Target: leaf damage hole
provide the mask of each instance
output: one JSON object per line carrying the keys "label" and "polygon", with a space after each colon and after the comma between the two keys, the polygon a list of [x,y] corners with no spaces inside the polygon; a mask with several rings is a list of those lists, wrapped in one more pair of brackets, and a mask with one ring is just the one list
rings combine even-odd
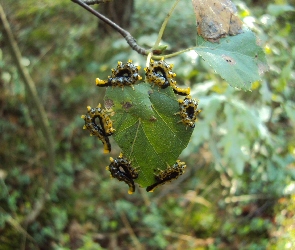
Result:
{"label": "leaf damage hole", "polygon": [[128,102],[123,102],[122,104],[122,108],[124,108],[126,110],[130,109],[133,105],[131,104],[133,103],[126,101]]}
{"label": "leaf damage hole", "polygon": [[106,99],[105,102],[105,108],[107,109],[111,109],[114,105],[114,104],[113,100],[109,99]]}
{"label": "leaf damage hole", "polygon": [[152,90],[148,90],[148,94],[149,96],[155,92],[151,89]]}
{"label": "leaf damage hole", "polygon": [[231,57],[224,55],[222,55],[222,58],[228,63],[232,65],[235,65],[236,63],[236,61]]}
{"label": "leaf damage hole", "polygon": [[157,118],[155,116],[151,116],[149,120],[152,122],[158,121],[157,120]]}

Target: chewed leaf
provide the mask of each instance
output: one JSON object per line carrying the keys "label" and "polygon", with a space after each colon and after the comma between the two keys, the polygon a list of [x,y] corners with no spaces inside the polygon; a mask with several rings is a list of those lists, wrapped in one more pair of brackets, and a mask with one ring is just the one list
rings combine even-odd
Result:
{"label": "chewed leaf", "polygon": [[213,0],[192,0],[192,2],[196,16],[197,22],[197,28],[198,34],[208,41],[214,42],[218,42],[220,38],[225,37],[229,35],[234,35],[238,34],[242,32],[242,22],[237,15],[237,10],[234,4],[229,0],[221,0],[217,1]]}
{"label": "chewed leaf", "polygon": [[180,154],[187,145],[190,139],[193,129],[184,125],[181,121],[180,116],[175,114],[179,111],[179,104],[171,87],[164,89],[153,88],[147,83],[140,83],[133,88],[125,86],[123,90],[119,88],[108,88],[106,92],[105,101],[108,105],[112,104],[112,109],[114,112],[113,121],[113,125],[116,130],[113,135],[114,139],[122,150],[125,157],[131,161],[133,167],[138,168],[139,172],[139,177],[134,181],[138,183],[143,187],[151,185],[155,182],[155,172],[159,169],[164,170],[175,163]]}
{"label": "chewed leaf", "polygon": [[255,35],[250,31],[245,29],[243,33],[235,36],[231,36],[220,39],[220,43],[213,43],[206,41],[200,36],[197,37],[197,44],[198,46],[195,50],[220,76],[228,82],[231,86],[246,90],[250,89],[253,82],[261,80],[260,75],[268,68],[263,50],[257,44]]}

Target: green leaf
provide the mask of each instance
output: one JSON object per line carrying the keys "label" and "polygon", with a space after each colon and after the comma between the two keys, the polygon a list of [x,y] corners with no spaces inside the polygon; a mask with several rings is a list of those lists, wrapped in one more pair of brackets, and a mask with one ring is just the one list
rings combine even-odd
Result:
{"label": "green leaf", "polygon": [[269,4],[267,8],[267,12],[270,14],[274,16],[278,16],[284,14],[286,12],[291,11],[295,11],[294,7],[290,6],[292,5],[282,4]]}
{"label": "green leaf", "polygon": [[197,38],[197,44],[198,46],[195,50],[218,74],[232,86],[246,90],[250,90],[252,83],[261,79],[260,74],[267,70],[267,65],[264,53],[261,47],[257,45],[256,37],[250,30],[244,30],[244,32],[235,36],[230,36],[220,39],[220,43],[212,43],[205,40],[199,36]]}
{"label": "green leaf", "polygon": [[155,170],[159,169],[163,170],[174,164],[183,150],[187,145],[190,139],[193,129],[183,124],[179,115],[175,115],[179,110],[179,105],[174,93],[170,87],[163,89],[153,88],[147,83],[141,83],[133,87],[116,88],[107,87],[105,98],[106,106],[111,106],[114,112],[113,121],[113,125],[116,130],[113,135],[114,139],[122,150],[124,156],[131,161],[133,167],[138,167],[139,171],[139,176],[135,181],[143,187],[151,185],[155,182],[154,177]]}
{"label": "green leaf", "polygon": [[289,101],[289,100],[285,102],[284,107],[286,112],[288,116],[291,120],[292,121],[295,123],[295,103],[291,101]]}

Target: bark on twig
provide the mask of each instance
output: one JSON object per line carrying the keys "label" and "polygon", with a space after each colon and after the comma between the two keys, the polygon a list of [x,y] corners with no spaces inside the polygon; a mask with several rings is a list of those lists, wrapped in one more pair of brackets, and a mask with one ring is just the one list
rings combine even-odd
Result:
{"label": "bark on twig", "polygon": [[93,5],[103,3],[110,1],[112,0],[83,0],[84,3],[88,5]]}
{"label": "bark on twig", "polygon": [[136,51],[140,54],[144,55],[148,55],[149,51],[143,48],[137,44],[135,38],[127,31],[109,19],[86,4],[86,3],[80,0],[70,0],[75,3],[76,3],[97,17],[104,22],[109,25],[118,32],[122,35],[132,49]]}

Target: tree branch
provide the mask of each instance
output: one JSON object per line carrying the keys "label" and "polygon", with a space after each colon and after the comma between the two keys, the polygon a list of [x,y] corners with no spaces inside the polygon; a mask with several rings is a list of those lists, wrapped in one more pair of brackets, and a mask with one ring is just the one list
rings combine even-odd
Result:
{"label": "tree branch", "polygon": [[39,99],[35,84],[28,71],[27,68],[22,65],[21,60],[22,57],[18,46],[16,41],[13,36],[10,26],[4,11],[0,3],[0,27],[3,27],[3,31],[4,37],[8,46],[11,51],[12,57],[16,65],[20,75],[23,80],[28,95],[33,103],[40,121],[40,128],[44,137],[46,141],[46,148],[48,155],[48,164],[46,168],[47,172],[43,175],[46,176],[44,189],[41,193],[39,198],[35,203],[31,212],[25,220],[25,224],[33,222],[39,214],[44,206],[45,201],[49,198],[49,194],[54,177],[53,171],[55,164],[55,156],[54,141],[53,136],[45,110],[40,99]]}
{"label": "tree branch", "polygon": [[84,2],[80,0],[70,0],[75,3],[76,3],[94,15],[104,22],[109,25],[122,35],[125,39],[131,48],[136,51],[140,54],[144,55],[148,55],[149,51],[141,47],[137,44],[135,39],[129,32],[122,28],[112,21],[89,6]]}
{"label": "tree branch", "polygon": [[83,0],[84,3],[88,5],[92,5],[108,2],[110,2],[112,0]]}

